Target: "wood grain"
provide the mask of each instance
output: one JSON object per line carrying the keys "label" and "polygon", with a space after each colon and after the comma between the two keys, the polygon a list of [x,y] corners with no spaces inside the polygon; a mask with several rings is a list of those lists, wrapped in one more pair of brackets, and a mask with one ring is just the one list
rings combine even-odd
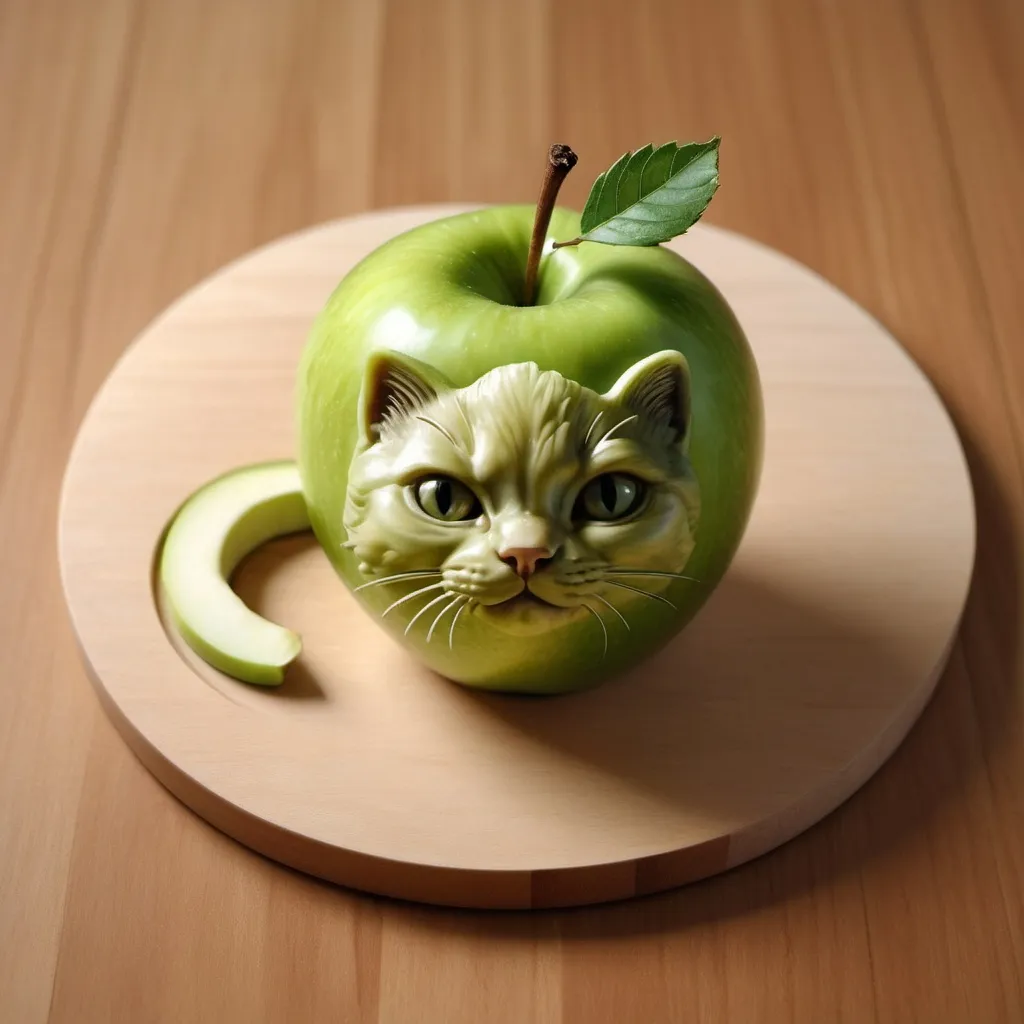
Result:
{"label": "wood grain", "polygon": [[[1024,1013],[1024,732],[1021,706],[1024,543],[1020,257],[1024,18],[1015,0],[813,0],[608,2],[440,3],[195,0],[8,0],[0,5],[0,519],[4,527],[0,592],[0,1019],[15,1021],[518,1021],[1019,1021]],[[698,137],[723,134],[723,185],[707,217],[793,254],[851,294],[899,337],[940,388],[960,427],[979,500],[978,564],[961,640],[934,700],[902,748],[871,783],[821,825],[768,858],[682,892],[616,908],[518,918],[415,910],[322,887],[261,862],[193,818],[141,769],[100,714],[80,668],[60,602],[55,563],[55,500],[69,441],[90,396],[128,340],[183,289],[259,243],[344,212],[425,200],[533,200],[546,143],[563,138],[584,156],[565,198],[581,203],[590,177],[623,149],[651,139]],[[466,172],[465,148],[485,150],[486,171]]]}

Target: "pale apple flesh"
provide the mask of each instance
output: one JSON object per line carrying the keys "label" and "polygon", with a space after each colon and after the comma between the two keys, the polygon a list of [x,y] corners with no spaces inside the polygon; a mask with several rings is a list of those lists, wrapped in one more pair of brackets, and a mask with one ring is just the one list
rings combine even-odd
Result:
{"label": "pale apple flesh", "polygon": [[295,462],[272,462],[243,467],[221,476],[197,490],[184,504],[171,522],[160,557],[159,578],[174,625],[191,648],[212,666],[237,679],[259,685],[279,685],[284,679],[286,668],[301,652],[301,640],[294,632],[264,618],[246,606],[229,584],[232,574],[244,557],[271,539],[309,529],[309,519]]}

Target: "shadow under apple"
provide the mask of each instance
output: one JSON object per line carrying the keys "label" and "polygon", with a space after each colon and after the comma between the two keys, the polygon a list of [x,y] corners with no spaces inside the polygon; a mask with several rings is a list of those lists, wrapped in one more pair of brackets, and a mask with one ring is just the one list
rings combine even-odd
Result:
{"label": "shadow under apple", "polygon": [[[423,671],[408,685],[437,691],[447,703],[493,725],[502,733],[580,764],[648,806],[659,803],[668,812],[681,807],[719,820],[743,814],[766,780],[752,766],[767,763],[796,779],[818,752],[806,745],[806,719],[815,718],[854,725],[885,696],[886,681],[912,670],[878,621],[856,623],[830,612],[828,605],[735,571],[727,577],[693,626],[634,670],[590,692],[553,698],[523,698],[473,692]],[[914,841],[943,803],[965,787],[984,763],[979,749],[958,740],[936,770],[936,748],[947,749],[972,698],[959,643],[934,699],[890,760],[840,809],[806,832],[804,841],[784,844],[770,856],[678,890],[613,905],[558,911],[488,914],[379,901],[398,915],[413,915],[430,928],[510,936],[548,934],[555,918],[565,938],[656,931],[747,912],[858,867],[884,849]],[[963,627],[975,644],[989,648],[998,671],[984,686],[985,722],[991,749],[998,748],[1016,691],[1007,683],[1019,653],[1019,639],[986,616],[985,596],[971,595]],[[1013,539],[1005,504],[985,462],[971,460],[979,499],[979,563],[1004,577],[1014,569],[1004,559]],[[254,575],[242,580],[247,600],[260,609],[260,580],[272,577],[283,560],[324,558],[311,537],[284,542],[252,567]],[[744,751],[743,760],[723,761],[722,734],[708,731],[708,715],[717,723],[731,722],[730,742]],[[681,744],[688,752],[689,772],[665,774],[665,752]],[[805,718],[798,730],[771,728],[780,705]],[[310,673],[320,691],[344,690],[344,680],[318,680]],[[380,898],[335,890],[338,899],[377,902]],[[692,635],[697,626],[705,632],[698,645]],[[821,743],[835,742],[824,730]],[[894,621],[903,610],[888,609]],[[999,623],[1015,621],[1000,612]]]}

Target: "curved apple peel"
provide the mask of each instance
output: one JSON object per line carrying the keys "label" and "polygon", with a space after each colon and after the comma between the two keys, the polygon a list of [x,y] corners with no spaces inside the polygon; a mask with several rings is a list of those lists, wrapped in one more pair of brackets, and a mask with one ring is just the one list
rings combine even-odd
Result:
{"label": "curved apple peel", "polygon": [[269,540],[308,529],[310,524],[297,465],[289,461],[249,465],[220,476],[197,490],[180,508],[169,526],[160,556],[159,576],[173,623],[187,644],[207,663],[233,677],[249,683],[273,686],[283,682],[285,669],[301,652],[301,639],[295,633],[260,616],[245,605],[229,584],[230,577],[244,557]]}

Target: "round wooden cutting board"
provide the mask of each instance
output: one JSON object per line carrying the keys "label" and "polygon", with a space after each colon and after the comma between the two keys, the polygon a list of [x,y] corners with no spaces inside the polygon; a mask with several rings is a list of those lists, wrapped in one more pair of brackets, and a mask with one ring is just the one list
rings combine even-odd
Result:
{"label": "round wooden cutting board", "polygon": [[974,554],[974,510],[965,460],[949,419],[929,383],[885,330],[835,289],[789,258],[703,223],[671,244],[718,284],[748,332],[762,375],[766,407],[766,462],[754,516],[732,569],[693,624],[640,668],[592,692],[546,700],[480,695],[431,675],[381,632],[337,580],[311,535],[275,542],[246,561],[234,584],[253,608],[303,634],[304,653],[279,689],[258,689],[222,676],[198,661],[165,626],[152,571],[162,532],[181,501],[210,478],[240,464],[293,455],[294,374],[311,322],[342,275],[365,253],[399,231],[466,207],[444,206],[375,213],[319,227],[254,252],[211,277],[161,316],[129,349],[95,398],[69,460],[60,513],[60,553],[67,603],[99,696],[124,738],[157,778],[204,819],[262,854],[347,886],[415,900],[472,907],[533,908],[592,903],[662,890],[721,871],[764,853],[820,820],[861,785],[894,750],[927,702],[946,661],[968,590]]}

